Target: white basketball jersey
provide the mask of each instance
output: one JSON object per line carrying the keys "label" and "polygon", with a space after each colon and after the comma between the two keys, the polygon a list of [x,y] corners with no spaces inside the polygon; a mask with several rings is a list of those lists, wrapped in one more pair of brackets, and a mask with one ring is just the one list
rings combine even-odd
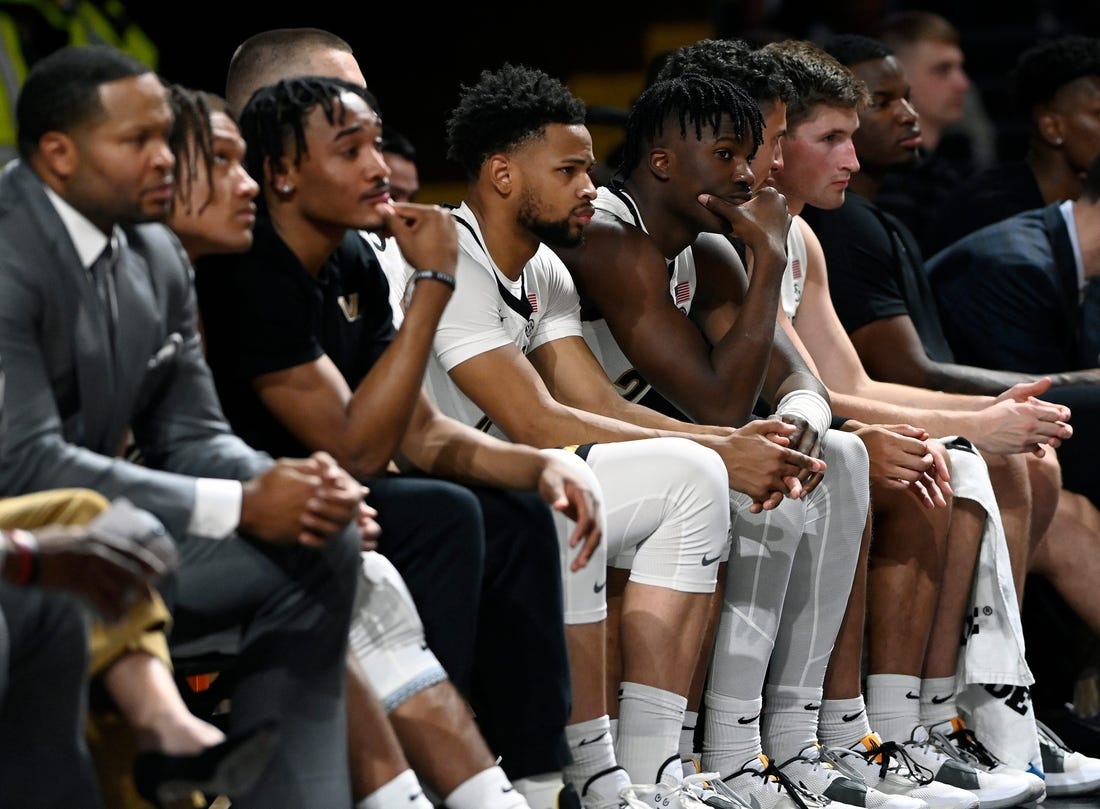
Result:
{"label": "white basketball jersey", "polygon": [[405,287],[406,279],[413,271],[404,258],[395,239],[391,237],[384,238],[377,233],[359,230],[360,235],[371,248],[379,262],[389,283],[389,300],[393,316],[394,327],[399,328],[403,319],[402,297]]}
{"label": "white basketball jersey", "polygon": [[804,237],[796,217],[790,227],[786,241],[787,265],[781,281],[781,305],[789,320],[794,323],[803,292],[806,261],[806,249]]}
{"label": "white basketball jersey", "polygon": [[[584,338],[621,395],[631,401],[639,401],[652,389],[621,350],[603,318],[582,323]],[[670,296],[684,316],[688,317],[697,287],[696,267],[690,246],[668,263]],[[598,189],[598,195],[593,204],[596,209],[629,223],[648,233],[635,205],[625,191],[604,186]]]}
{"label": "white basketball jersey", "polygon": [[[565,337],[581,335],[579,299],[571,277],[559,258],[548,246],[542,245],[524,268],[519,279],[513,282],[496,267],[484,246],[485,242],[474,213],[464,203],[452,212],[458,225],[459,251],[456,272],[456,288],[439,322],[427,368],[425,383],[431,397],[446,415],[502,438],[507,438],[451,380],[448,371],[467,360],[510,343],[515,345],[525,354],[548,342]],[[401,290],[405,287],[405,278],[399,281]]]}

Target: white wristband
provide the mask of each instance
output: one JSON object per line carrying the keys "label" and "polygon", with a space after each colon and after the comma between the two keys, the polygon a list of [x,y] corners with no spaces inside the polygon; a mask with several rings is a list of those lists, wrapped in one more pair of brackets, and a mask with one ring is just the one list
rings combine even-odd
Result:
{"label": "white wristband", "polygon": [[798,389],[787,394],[779,401],[775,414],[779,416],[787,415],[796,416],[806,421],[815,430],[822,441],[831,423],[832,416],[831,409],[828,403],[821,395],[814,391],[803,389]]}

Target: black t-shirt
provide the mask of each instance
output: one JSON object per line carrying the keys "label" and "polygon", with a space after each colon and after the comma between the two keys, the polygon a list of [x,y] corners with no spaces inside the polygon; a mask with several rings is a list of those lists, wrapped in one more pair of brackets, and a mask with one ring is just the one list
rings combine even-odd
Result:
{"label": "black t-shirt", "polygon": [[1042,207],[1046,204],[1033,173],[1024,161],[1004,163],[975,173],[955,187],[954,191],[942,200],[927,236],[924,256],[927,260],[938,251],[980,228],[1021,212]]}
{"label": "black t-shirt", "polygon": [[206,353],[226,415],[235,432],[253,446],[276,456],[305,457],[310,451],[272,416],[251,387],[253,378],[309,362],[327,354],[353,390],[393,340],[395,330],[388,300],[389,284],[372,251],[357,232],[350,232],[316,277],[310,275],[264,217],[257,219],[253,248],[245,255],[208,257],[197,262],[196,283],[206,345]]}
{"label": "black t-shirt", "polygon": [[938,240],[936,229],[936,219],[941,208],[959,186],[965,175],[956,163],[945,157],[937,151],[909,164],[892,169],[884,175],[875,199],[876,204],[883,210],[897,217],[909,229],[925,257],[929,256]]}
{"label": "black t-shirt", "polygon": [[936,303],[924,272],[921,253],[908,229],[899,220],[849,190],[844,204],[837,209],[827,211],[806,206],[802,215],[820,240],[828,270],[830,298],[845,329],[849,334],[874,321],[901,315],[909,315],[929,357],[937,362],[952,362],[953,358],[939,319]]}

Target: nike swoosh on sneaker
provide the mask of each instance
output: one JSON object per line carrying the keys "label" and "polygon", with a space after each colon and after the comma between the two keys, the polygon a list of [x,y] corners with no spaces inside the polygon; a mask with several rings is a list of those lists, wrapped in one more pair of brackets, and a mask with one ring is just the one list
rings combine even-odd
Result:
{"label": "nike swoosh on sneaker", "polygon": [[602,592],[606,586],[607,582],[606,579],[602,582],[600,582],[593,585],[593,592],[598,593]]}
{"label": "nike swoosh on sneaker", "polygon": [[919,694],[914,694],[910,691],[907,691],[906,695],[905,695],[907,699],[919,700]]}
{"label": "nike swoosh on sneaker", "polygon": [[713,558],[709,558],[704,554],[701,561],[702,566],[708,566],[717,562],[721,558],[720,555]]}
{"label": "nike swoosh on sneaker", "polygon": [[842,714],[842,721],[848,722],[852,721],[856,719],[864,713],[864,710],[862,710],[853,714]]}
{"label": "nike swoosh on sneaker", "polygon": [[934,696],[930,699],[933,704],[942,704],[946,702],[955,696],[954,692],[941,698]]}
{"label": "nike swoosh on sneaker", "polygon": [[739,717],[737,720],[739,724],[750,724],[756,721],[760,718],[761,714],[759,713],[751,717]]}

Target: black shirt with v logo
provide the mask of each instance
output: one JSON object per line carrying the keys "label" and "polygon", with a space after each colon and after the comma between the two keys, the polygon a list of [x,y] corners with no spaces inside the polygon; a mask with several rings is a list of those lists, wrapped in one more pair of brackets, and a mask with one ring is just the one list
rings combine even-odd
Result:
{"label": "black shirt with v logo", "polygon": [[198,263],[196,283],[208,357],[225,413],[232,427],[246,442],[275,456],[303,457],[308,450],[273,417],[251,387],[254,378],[315,360],[327,354],[353,390],[393,340],[395,332],[389,301],[389,283],[374,253],[357,232],[351,231],[316,277],[310,274],[275,232],[266,218],[257,219],[253,249],[243,256],[213,256]]}

